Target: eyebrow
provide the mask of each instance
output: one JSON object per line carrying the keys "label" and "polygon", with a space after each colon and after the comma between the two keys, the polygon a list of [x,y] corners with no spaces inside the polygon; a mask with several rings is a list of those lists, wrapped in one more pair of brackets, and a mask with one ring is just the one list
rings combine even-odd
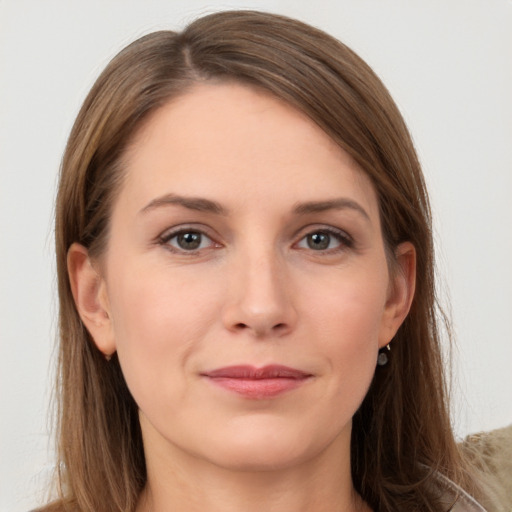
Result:
{"label": "eyebrow", "polygon": [[[139,213],[145,213],[161,207],[176,205],[192,210],[215,214],[224,216],[228,215],[229,211],[217,202],[208,199],[197,197],[186,197],[170,193],[154,199],[147,204]],[[369,215],[361,205],[355,201],[347,198],[337,198],[332,200],[303,202],[295,205],[293,212],[297,215],[304,215],[323,212],[330,210],[336,210],[351,209],[362,215],[366,220],[370,221]]]}
{"label": "eyebrow", "polygon": [[185,197],[170,193],[152,200],[139,213],[146,213],[160,207],[174,205],[178,205],[191,210],[217,214],[218,215],[227,215],[228,211],[218,203],[208,199],[196,197]]}
{"label": "eyebrow", "polygon": [[303,215],[314,213],[319,213],[330,210],[338,210],[351,209],[362,215],[366,220],[370,221],[370,217],[364,208],[360,204],[353,200],[346,198],[338,198],[330,200],[306,202],[297,204],[294,209],[294,214]]}

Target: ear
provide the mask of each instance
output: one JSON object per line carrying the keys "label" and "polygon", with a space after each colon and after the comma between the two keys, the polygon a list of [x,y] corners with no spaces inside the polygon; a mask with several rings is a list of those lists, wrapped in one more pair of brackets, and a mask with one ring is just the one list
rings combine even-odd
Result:
{"label": "ear", "polygon": [[99,350],[108,358],[115,352],[116,348],[105,281],[95,269],[89,257],[88,250],[78,243],[73,243],[68,251],[67,258],[68,274],[76,307],[83,322]]}
{"label": "ear", "polygon": [[393,338],[409,312],[415,292],[416,274],[416,251],[414,245],[409,242],[405,242],[397,246],[395,253],[395,257],[394,268],[391,275],[391,280],[390,284],[379,336],[379,347],[381,348],[387,345]]}

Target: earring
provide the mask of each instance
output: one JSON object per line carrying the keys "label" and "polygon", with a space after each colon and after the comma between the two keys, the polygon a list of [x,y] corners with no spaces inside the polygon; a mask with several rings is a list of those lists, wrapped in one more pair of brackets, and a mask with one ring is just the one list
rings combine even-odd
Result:
{"label": "earring", "polygon": [[386,366],[389,360],[388,355],[384,350],[391,351],[389,343],[385,348],[380,349],[379,352],[377,361],[377,365],[380,366]]}

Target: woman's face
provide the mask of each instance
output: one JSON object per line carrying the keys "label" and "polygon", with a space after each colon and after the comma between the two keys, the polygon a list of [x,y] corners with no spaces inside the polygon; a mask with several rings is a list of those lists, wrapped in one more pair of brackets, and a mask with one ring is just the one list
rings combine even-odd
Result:
{"label": "woman's face", "polygon": [[[377,197],[371,183],[349,156],[307,117],[273,97],[238,84],[202,84],[158,110],[138,134],[126,157],[126,177],[113,208],[108,248],[100,264],[101,279],[94,289],[98,318],[87,324],[99,348],[105,353],[116,351],[130,391],[139,406],[146,449],[186,456],[230,468],[278,468],[313,459],[328,448],[348,451],[352,416],[362,402],[374,374],[379,347],[388,344],[408,310],[410,295],[405,272],[391,282],[380,225]],[[414,251],[406,245],[398,259],[410,266]]]}

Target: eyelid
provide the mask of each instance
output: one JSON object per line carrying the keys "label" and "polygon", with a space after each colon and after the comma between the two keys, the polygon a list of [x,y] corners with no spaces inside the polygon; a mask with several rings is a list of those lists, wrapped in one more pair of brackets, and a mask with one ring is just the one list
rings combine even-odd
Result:
{"label": "eyelid", "polygon": [[335,237],[339,240],[340,246],[335,248],[316,251],[316,252],[325,254],[331,252],[342,251],[348,248],[353,248],[355,245],[355,240],[347,231],[333,226],[318,224],[312,224],[314,225],[309,225],[300,229],[296,236],[299,239],[293,244],[296,245],[306,238],[309,235],[316,233],[325,233]]}
{"label": "eyelid", "polygon": [[[202,225],[199,226],[192,223],[190,224],[182,224],[166,229],[157,237],[156,242],[160,245],[164,245],[168,249],[174,252],[182,254],[195,254],[210,248],[220,247],[223,245],[217,241],[215,236],[211,234],[209,229]],[[211,243],[209,247],[205,248],[200,248],[193,250],[189,250],[181,249],[170,244],[169,241],[181,234],[191,232],[197,233],[210,240]]]}
{"label": "eyelid", "polygon": [[[220,237],[213,233],[211,229],[206,226],[192,223],[188,224],[180,224],[166,229],[157,236],[155,243],[166,246],[170,250],[178,253],[189,254],[191,255],[209,249],[223,247],[222,243],[218,241]],[[312,224],[300,228],[293,237],[296,241],[292,245],[296,246],[301,242],[309,235],[316,233],[325,233],[335,237],[339,242],[339,246],[329,249],[314,251],[315,252],[326,254],[333,253],[355,247],[355,240],[346,230],[329,225],[321,224]],[[193,232],[198,233],[210,240],[209,247],[187,250],[170,245],[169,241],[180,234],[189,232]]]}

